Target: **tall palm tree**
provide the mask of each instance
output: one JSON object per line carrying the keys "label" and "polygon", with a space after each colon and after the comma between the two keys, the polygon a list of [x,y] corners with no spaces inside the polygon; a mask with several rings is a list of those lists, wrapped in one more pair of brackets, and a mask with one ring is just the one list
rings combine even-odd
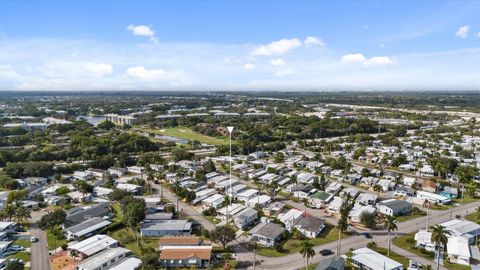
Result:
{"label": "tall palm tree", "polygon": [[443,229],[445,228],[441,225],[437,225],[433,227],[432,236],[432,241],[436,244],[437,250],[437,270],[439,269],[439,264],[441,248],[445,249],[446,251],[446,246],[448,242],[448,237],[446,236],[451,234]]}
{"label": "tall palm tree", "polygon": [[341,237],[342,233],[348,229],[348,221],[342,218],[341,218],[338,223],[337,225],[338,231],[338,241],[337,250],[337,254],[340,254],[341,246]]}
{"label": "tall palm tree", "polygon": [[4,208],[5,209],[1,210],[5,212],[5,216],[9,218],[9,221],[12,221],[12,218],[15,214],[15,207],[12,203],[8,203]]}
{"label": "tall palm tree", "polygon": [[23,228],[24,221],[30,218],[31,218],[30,211],[22,205],[21,204],[17,204],[15,208],[16,213],[15,214],[15,219]]}
{"label": "tall palm tree", "polygon": [[308,241],[304,241],[303,240],[301,250],[300,248],[299,252],[305,259],[306,257],[306,270],[310,269],[309,268],[309,260],[311,257],[312,259],[315,254],[314,248],[313,250],[314,245]]}
{"label": "tall palm tree", "polygon": [[391,231],[398,230],[398,228],[396,224],[396,217],[392,216],[386,216],[384,220],[383,219],[383,223],[386,228],[388,232],[388,256],[390,255],[391,239]]}

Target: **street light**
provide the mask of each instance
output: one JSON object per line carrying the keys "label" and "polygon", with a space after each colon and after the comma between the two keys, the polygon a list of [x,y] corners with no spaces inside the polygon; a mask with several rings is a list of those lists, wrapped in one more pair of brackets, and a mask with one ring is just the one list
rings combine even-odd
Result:
{"label": "street light", "polygon": [[[232,190],[232,150],[232,134],[234,127],[232,126],[228,126],[227,129],[229,133],[229,150],[230,154],[229,163],[229,182],[230,196],[229,200],[230,200],[230,208],[232,204],[233,195]],[[228,226],[228,208],[229,206],[227,206],[227,212],[226,223]]]}

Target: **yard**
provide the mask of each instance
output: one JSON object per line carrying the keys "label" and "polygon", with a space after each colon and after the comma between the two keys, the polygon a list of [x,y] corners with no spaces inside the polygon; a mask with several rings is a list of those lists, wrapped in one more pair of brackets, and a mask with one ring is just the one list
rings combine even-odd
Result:
{"label": "yard", "polygon": [[137,245],[136,238],[128,228],[122,228],[108,234],[110,236],[118,241],[126,248],[131,250],[134,255],[141,256],[142,254],[140,246],[147,247],[158,248],[159,238],[157,237],[142,237],[140,240],[140,245]]}
{"label": "yard", "polygon": [[[415,248],[414,243],[413,245],[414,242],[409,243],[410,239],[414,239],[415,234],[413,233],[411,234],[407,234],[399,237],[395,237],[392,242],[395,245],[406,250],[416,254],[422,257],[427,259],[432,260],[432,267],[435,263],[433,261],[434,254],[431,252],[421,249]],[[448,269],[463,270],[468,270],[471,268],[468,266],[466,266],[458,264],[453,264],[449,263],[447,259],[444,259],[444,266],[448,268]]]}
{"label": "yard", "polygon": [[401,222],[416,218],[424,216],[426,216],[426,212],[423,211],[415,207],[413,211],[408,215],[399,216],[395,219],[397,219],[397,222]]}
{"label": "yard", "polygon": [[[304,240],[291,239],[281,242],[283,249],[282,253],[278,251],[273,248],[262,247],[258,246],[258,254],[263,256],[270,257],[278,257],[283,256],[287,254],[298,252],[301,248],[302,243]],[[338,240],[338,232],[333,225],[327,224],[320,235],[317,238],[308,240],[316,246],[336,241]],[[347,233],[342,234],[342,239],[348,237]]]}
{"label": "yard", "polygon": [[64,235],[54,236],[52,232],[52,231],[48,229],[46,232],[47,232],[47,236],[48,248],[49,250],[53,250],[54,249],[62,246],[62,245],[67,243],[67,240],[62,236]]}
{"label": "yard", "polygon": [[213,137],[202,134],[194,131],[187,127],[176,127],[161,129],[154,129],[146,127],[142,127],[137,130],[141,131],[161,135],[169,136],[188,140],[193,141],[195,140],[205,144],[220,145],[226,144],[230,141],[225,137]]}

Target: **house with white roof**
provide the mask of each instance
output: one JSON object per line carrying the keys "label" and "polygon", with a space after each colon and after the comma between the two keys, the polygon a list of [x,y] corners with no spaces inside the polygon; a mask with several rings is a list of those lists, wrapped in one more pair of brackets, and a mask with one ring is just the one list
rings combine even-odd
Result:
{"label": "house with white roof", "polygon": [[118,245],[118,241],[114,239],[109,236],[101,234],[97,234],[84,240],[68,246],[67,250],[68,250],[70,255],[72,250],[76,251],[79,257],[83,259],[94,255],[108,248],[117,247]]}
{"label": "house with white roof", "polygon": [[224,201],[224,196],[220,194],[217,193],[207,198],[202,201],[202,206],[204,209],[215,208],[215,209],[221,206]]}
{"label": "house with white roof", "polygon": [[353,222],[360,223],[361,221],[361,217],[362,213],[366,212],[370,214],[372,214],[376,212],[377,210],[376,208],[370,205],[363,206],[358,204],[355,204],[355,205],[348,215],[349,219]]}
{"label": "house with white roof", "polygon": [[419,230],[415,235],[414,239],[415,239],[416,244],[414,245],[418,248],[422,248],[428,251],[433,252],[435,251],[436,247],[435,243],[433,243],[431,239],[433,233],[426,230]]}
{"label": "house with white roof", "polygon": [[259,192],[257,189],[248,189],[244,191],[235,195],[235,196],[238,201],[245,202],[257,196]]}
{"label": "house with white roof", "polygon": [[352,251],[353,255],[351,259],[352,261],[352,265],[361,269],[384,270],[403,270],[403,266],[402,264],[376,252],[368,248],[364,247],[364,248],[357,249]]}
{"label": "house with white roof", "polygon": [[480,225],[474,222],[466,220],[464,220],[454,219],[441,224],[439,225],[443,226],[445,231],[449,232],[451,236],[461,236],[468,239],[469,243],[473,244],[476,236],[480,236]]}
{"label": "house with white roof", "polygon": [[252,198],[248,201],[246,203],[247,206],[250,207],[254,208],[258,205],[263,208],[265,206],[269,203],[271,202],[271,197],[267,195],[261,194],[263,195],[258,195]]}
{"label": "house with white roof", "polygon": [[443,204],[447,204],[451,203],[451,199],[447,197],[437,194],[429,192],[423,191],[417,191],[417,198],[423,199],[428,201],[431,203]]}
{"label": "house with white roof", "polygon": [[283,223],[285,224],[287,230],[291,231],[293,227],[297,220],[298,219],[304,214],[304,212],[296,209],[290,209],[290,210],[284,213],[278,214],[277,218]]}

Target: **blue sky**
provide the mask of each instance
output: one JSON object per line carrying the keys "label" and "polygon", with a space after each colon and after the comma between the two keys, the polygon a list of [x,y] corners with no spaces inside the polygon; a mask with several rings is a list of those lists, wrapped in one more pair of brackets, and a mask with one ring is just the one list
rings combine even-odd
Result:
{"label": "blue sky", "polygon": [[345,0],[335,1],[144,1],[43,1],[2,0],[0,4],[0,89],[39,90],[293,90],[480,90],[480,2],[472,0],[464,1],[349,1]]}

